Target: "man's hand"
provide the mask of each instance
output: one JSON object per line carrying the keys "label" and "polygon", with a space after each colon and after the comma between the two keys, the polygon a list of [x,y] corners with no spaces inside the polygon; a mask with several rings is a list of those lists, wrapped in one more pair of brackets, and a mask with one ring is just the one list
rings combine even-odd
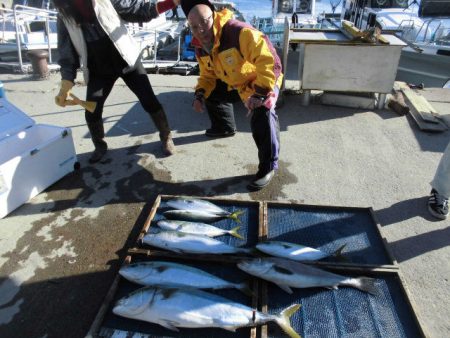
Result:
{"label": "man's hand", "polygon": [[194,98],[192,105],[195,111],[199,113],[202,113],[204,109],[204,101],[205,101],[204,97],[204,93],[201,91],[197,91]]}
{"label": "man's hand", "polygon": [[70,81],[66,80],[62,80],[60,90],[58,94],[55,98],[55,103],[59,106],[64,107],[67,105],[71,105],[71,104],[73,100],[69,99],[68,99],[72,88],[74,84]]}
{"label": "man's hand", "polygon": [[250,96],[244,103],[246,108],[250,111],[251,111],[264,105],[265,97],[255,96]]}

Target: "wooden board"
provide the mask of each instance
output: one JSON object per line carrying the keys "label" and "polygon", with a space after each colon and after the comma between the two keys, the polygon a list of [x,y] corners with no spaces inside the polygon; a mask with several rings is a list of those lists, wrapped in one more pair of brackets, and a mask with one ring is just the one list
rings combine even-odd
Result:
{"label": "wooden board", "polygon": [[426,98],[418,94],[406,86],[400,85],[402,91],[405,97],[406,102],[410,108],[410,113],[418,125],[421,130],[427,131],[438,132],[442,132],[448,130],[448,128],[445,124],[439,117],[439,115],[436,111],[426,99]]}

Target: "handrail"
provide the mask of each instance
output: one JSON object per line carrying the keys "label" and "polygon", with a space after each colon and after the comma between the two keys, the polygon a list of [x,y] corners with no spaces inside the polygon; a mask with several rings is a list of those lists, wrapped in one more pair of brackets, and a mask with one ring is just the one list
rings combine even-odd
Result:
{"label": "handrail", "polygon": [[[153,34],[154,36],[154,48],[153,63],[156,67],[157,61],[157,50],[158,48],[157,37],[159,33],[169,33],[167,34],[173,33],[173,31],[168,29],[161,30],[156,28],[152,28],[150,29],[142,27],[138,27],[137,31],[133,34],[144,32],[145,33]],[[178,34],[178,41],[177,60],[174,62],[178,62],[181,61],[181,34]],[[137,27],[132,27],[135,28]]]}
{"label": "handrail", "polygon": [[[51,51],[50,34],[49,23],[49,19],[56,19],[57,12],[50,10],[42,9],[21,5],[15,5],[13,10],[14,18],[14,23],[16,34],[16,41],[18,53],[19,65],[22,72],[23,70],[23,64],[21,46],[21,41],[18,26],[18,19],[17,15],[20,14],[44,18],[46,23],[45,25],[45,29],[47,36],[49,59],[50,64],[52,61]],[[46,12],[48,15],[41,14]],[[26,11],[30,9],[32,11]]]}

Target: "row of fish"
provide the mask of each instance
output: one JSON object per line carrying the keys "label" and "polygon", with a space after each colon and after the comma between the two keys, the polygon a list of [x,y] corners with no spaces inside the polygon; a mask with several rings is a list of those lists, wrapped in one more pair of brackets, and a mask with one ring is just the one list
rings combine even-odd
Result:
{"label": "row of fish", "polygon": [[[339,286],[349,286],[371,294],[375,294],[374,279],[365,277],[353,278],[339,275],[308,265],[279,258],[257,258],[253,259],[244,259],[237,264],[238,268],[249,274],[274,283],[287,292],[292,293],[291,287],[296,288],[322,287],[335,289]],[[251,296],[251,291],[246,283],[235,283],[227,281],[197,268],[181,264],[161,261],[152,261],[130,264],[121,268],[119,272],[126,279],[144,286],[154,286],[180,288],[213,289],[235,288]]]}
{"label": "row of fish", "polygon": [[[241,238],[237,231],[239,227],[234,228],[230,230],[225,230],[206,224],[185,222],[177,223],[163,220],[156,223],[163,229],[172,229],[155,232],[149,232],[142,239],[143,243],[156,247],[178,253],[201,254],[257,254],[253,248],[241,248],[229,245],[213,237],[228,234]],[[255,248],[264,253],[272,256],[290,259],[296,261],[316,261],[331,256],[340,257],[345,246],[344,244],[333,253],[329,253],[313,248],[292,243],[277,241],[265,241],[256,245]]]}
{"label": "row of fish", "polygon": [[[139,290],[118,301],[113,310],[115,314],[129,318],[142,320],[162,325],[168,329],[218,327],[233,331],[237,328],[258,325],[274,321],[291,337],[300,337],[289,324],[289,318],[300,306],[289,307],[277,316],[264,314],[242,304],[197,289],[214,289],[235,288],[250,296],[251,291],[246,283],[235,283],[227,281],[199,269],[176,263],[157,261],[133,263],[121,268],[119,273],[126,279],[148,287]],[[237,266],[242,270],[250,274],[274,283],[287,292],[292,293],[291,287],[298,288],[318,287],[335,288],[339,286],[351,286],[370,293],[375,293],[374,280],[366,277],[354,278],[342,276],[321,270],[310,266],[280,258],[261,258],[241,261]]]}

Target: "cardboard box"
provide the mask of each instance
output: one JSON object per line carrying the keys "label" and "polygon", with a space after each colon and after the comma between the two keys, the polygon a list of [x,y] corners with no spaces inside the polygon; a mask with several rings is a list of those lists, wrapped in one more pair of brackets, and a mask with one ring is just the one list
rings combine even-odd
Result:
{"label": "cardboard box", "polygon": [[75,152],[71,130],[67,128],[41,124],[35,124],[35,121],[5,99],[0,97],[0,218],[4,217],[11,212],[79,166]]}

